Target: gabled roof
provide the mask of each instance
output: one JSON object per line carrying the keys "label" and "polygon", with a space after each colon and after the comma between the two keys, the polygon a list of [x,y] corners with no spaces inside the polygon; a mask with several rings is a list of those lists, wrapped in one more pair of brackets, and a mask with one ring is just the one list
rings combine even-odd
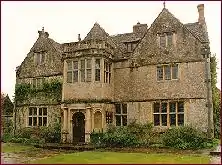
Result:
{"label": "gabled roof", "polygon": [[29,58],[29,56],[30,52],[37,52],[44,51],[48,51],[52,49],[53,49],[61,55],[62,55],[63,49],[62,50],[62,45],[54,41],[53,39],[46,37],[39,36],[39,37],[30,50],[30,51],[23,61],[20,66],[17,66],[16,69],[16,73],[19,74],[21,69],[21,67],[24,63],[27,58]]}
{"label": "gabled roof", "polygon": [[200,41],[205,42],[209,42],[208,34],[207,32],[202,25],[199,24],[199,22],[194,22],[196,23],[192,23],[184,24],[184,26],[188,28],[191,32],[192,33],[196,36],[197,36]]}
{"label": "gabled roof", "polygon": [[51,49],[52,48],[53,48],[57,51],[61,53],[62,52],[62,48],[60,44],[56,42],[52,39],[51,38],[39,37],[33,46],[30,51],[36,52],[43,51],[47,51]]}
{"label": "gabled roof", "polygon": [[105,32],[105,30],[96,22],[90,31],[84,39],[85,40],[89,40],[94,39],[103,40],[108,38],[109,36],[109,34]]}
{"label": "gabled roof", "polygon": [[126,51],[126,47],[124,43],[127,42],[132,42],[137,41],[141,39],[141,36],[137,35],[139,34],[133,33],[123,33],[125,34],[120,34],[111,36],[111,37],[113,40],[122,51],[124,52]]}

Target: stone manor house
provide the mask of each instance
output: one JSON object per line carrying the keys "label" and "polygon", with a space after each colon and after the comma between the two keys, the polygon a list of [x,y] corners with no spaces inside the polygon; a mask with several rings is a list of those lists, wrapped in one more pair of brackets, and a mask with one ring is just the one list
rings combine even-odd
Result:
{"label": "stone manor house", "polygon": [[61,121],[62,137],[63,142],[71,143],[74,142],[90,142],[90,132],[106,130],[108,124],[112,124],[116,126],[124,126],[133,121],[143,123],[152,122],[156,131],[161,131],[172,126],[179,126],[187,124],[193,125],[205,131],[208,129],[208,110],[206,106],[207,94],[207,87],[205,79],[205,60],[203,48],[209,48],[209,43],[204,14],[204,5],[202,4],[197,6],[198,10],[197,18],[198,22],[184,24],[173,15],[165,6],[151,25],[136,23],[132,28],[132,32],[115,35],[110,35],[96,22],[83,40],[78,35],[78,41],[74,42],[59,44],[49,37],[49,33],[42,30],[38,31],[39,37],[20,66],[16,68],[16,85],[23,84],[30,85],[30,89],[41,89],[44,83],[50,83],[56,80],[61,84],[61,89],[57,98],[52,94],[41,95],[41,91],[34,94],[27,94],[25,99],[16,103],[15,113],[16,127],[17,128],[53,125],[56,121]]}

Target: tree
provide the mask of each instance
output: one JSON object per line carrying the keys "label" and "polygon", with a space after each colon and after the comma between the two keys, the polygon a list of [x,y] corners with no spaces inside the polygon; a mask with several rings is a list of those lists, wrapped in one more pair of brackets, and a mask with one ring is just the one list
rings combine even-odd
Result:
{"label": "tree", "polygon": [[3,106],[3,115],[12,115],[13,114],[13,110],[14,106],[10,99],[8,95],[6,95],[5,99],[4,97]]}
{"label": "tree", "polygon": [[220,120],[220,109],[221,101],[220,97],[221,97],[220,93],[221,91],[216,87],[217,81],[217,74],[216,70],[217,68],[217,64],[216,55],[215,54],[210,58],[211,76],[212,92],[213,108],[214,127],[214,129],[215,137],[218,138],[220,137],[220,127],[221,129]]}

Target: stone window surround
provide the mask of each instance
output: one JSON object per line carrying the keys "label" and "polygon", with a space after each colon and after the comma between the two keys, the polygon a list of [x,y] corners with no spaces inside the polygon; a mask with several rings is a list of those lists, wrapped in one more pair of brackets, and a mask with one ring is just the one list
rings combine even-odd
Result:
{"label": "stone window surround", "polygon": [[[111,63],[108,59],[100,57],[79,57],[81,58],[72,59],[68,59],[64,61],[64,78],[65,82],[70,84],[79,83],[105,83],[104,78],[104,66],[105,61],[111,64],[110,69],[110,74],[112,74],[112,61]],[[80,77],[81,79],[80,70],[80,60],[82,60],[83,59],[91,59],[91,81],[89,81],[81,82]],[[68,72],[75,71],[73,70],[68,70],[68,62],[72,62],[74,61],[78,61],[78,82],[73,82],[73,78],[72,77],[72,82],[67,82],[68,74]],[[100,61],[100,81],[95,81],[95,71],[96,73],[95,63],[96,59],[99,59]],[[112,80],[112,78],[110,78],[110,83]],[[86,70],[88,69],[90,68],[86,68]]]}
{"label": "stone window surround", "polygon": [[[161,48],[165,48],[173,46],[177,45],[176,44],[176,33],[174,32],[165,32],[161,33],[158,33],[157,36],[157,42],[159,47]],[[161,46],[161,37],[165,37],[165,46]],[[169,37],[167,36],[172,36],[171,40],[172,40],[170,45],[169,46],[168,41]]]}
{"label": "stone window surround", "polygon": [[110,63],[106,60],[104,60],[104,83],[109,83],[110,85],[111,81],[111,71],[112,63]]}
{"label": "stone window surround", "polygon": [[[127,124],[127,110],[128,112],[127,108],[127,104],[121,104],[123,103],[119,104],[115,104],[115,124],[117,127],[117,119],[116,120],[117,116],[119,117],[120,115],[120,125],[118,125],[119,126],[126,126]],[[122,112],[118,113],[116,107],[117,105],[120,106],[120,111]],[[126,125],[124,125],[123,120],[124,117],[126,117]],[[123,112],[123,106],[126,106],[126,113]]]}
{"label": "stone window surround", "polygon": [[113,116],[113,112],[111,111],[107,111],[105,112],[106,116],[106,124],[112,124],[114,120],[112,119],[114,119]]}
{"label": "stone window surround", "polygon": [[[169,100],[167,101],[157,101],[153,102],[152,106],[152,110],[153,114],[152,116],[154,125],[154,127],[168,127],[169,129],[170,125],[170,115],[175,115],[176,117],[175,121],[176,123],[175,127],[181,126],[178,123],[178,115],[182,115],[183,117],[183,124],[181,125],[184,125],[185,121],[185,110],[184,105],[185,105],[184,101]],[[162,114],[168,115],[167,116],[167,125],[165,126],[162,125]],[[166,103],[167,105],[167,111],[163,113],[161,111],[161,105],[162,103]],[[176,103],[175,112],[170,112],[170,104],[172,103]],[[159,108],[159,112],[154,112],[154,105],[155,103],[159,103],[160,107]],[[178,103],[182,103],[183,105],[183,112],[178,112]],[[155,125],[155,120],[154,115],[159,115],[159,124],[157,125]]]}
{"label": "stone window surround", "polygon": [[37,65],[41,65],[45,63],[46,59],[46,51],[42,51],[38,52],[34,52],[34,64]]}
{"label": "stone window surround", "polygon": [[[92,82],[92,68],[93,63],[92,62],[93,62],[92,58],[78,58],[80,59],[71,60],[67,60],[66,65],[67,65],[67,69],[66,74],[67,72],[67,79],[65,81],[68,83],[88,82]],[[85,60],[85,64],[84,71],[85,78],[83,82],[82,80],[81,73],[82,70],[81,65],[81,61],[84,60]],[[71,72],[72,74],[71,82],[67,82],[68,78],[68,72]],[[74,72],[76,72],[77,70],[77,74],[78,76],[77,81],[73,81]],[[88,70],[91,70],[91,80],[88,79],[87,74]],[[87,60],[91,60],[91,61],[91,67],[88,67],[87,64]],[[71,62],[71,68],[73,68],[69,70],[68,66],[68,62]],[[78,66],[77,68],[74,68],[74,62],[77,62]]]}
{"label": "stone window surround", "polygon": [[[168,81],[172,81],[179,80],[179,63],[170,63],[168,64],[158,64],[156,68],[156,70],[157,82]],[[165,66],[170,66],[170,79],[165,79]],[[177,66],[176,75],[177,75],[176,77],[178,78],[173,78],[173,66]],[[158,68],[159,68],[162,67],[162,79],[158,77],[160,76],[158,72]]]}
{"label": "stone window surround", "polygon": [[[95,67],[95,82],[100,82],[101,80],[101,65],[102,67],[101,62],[101,58],[95,58],[94,63]],[[97,79],[96,76],[96,72],[99,71],[99,80],[96,80]],[[99,65],[97,69],[96,65],[96,61],[99,60]]]}
{"label": "stone window surround", "polygon": [[42,86],[42,85],[45,81],[45,77],[35,77],[37,78],[32,78],[30,79],[30,83],[32,88],[38,88]]}
{"label": "stone window surround", "polygon": [[[42,118],[42,127],[43,125],[43,118],[47,117],[46,118],[47,120],[46,121],[46,127],[48,127],[48,123],[49,125],[48,121],[48,108],[44,106],[31,106],[28,108],[27,115],[27,127],[38,127],[39,125],[39,118]],[[29,115],[29,112],[30,108],[36,108],[37,112],[36,115],[32,114],[33,115]],[[37,119],[37,125],[35,126],[33,126],[33,116],[34,117],[38,118]],[[30,125],[29,124],[29,118],[31,118],[32,116],[32,126]],[[45,115],[43,113],[43,108],[46,108],[46,112],[47,114]],[[39,111],[40,113],[39,109],[42,108],[42,115],[39,115]]]}

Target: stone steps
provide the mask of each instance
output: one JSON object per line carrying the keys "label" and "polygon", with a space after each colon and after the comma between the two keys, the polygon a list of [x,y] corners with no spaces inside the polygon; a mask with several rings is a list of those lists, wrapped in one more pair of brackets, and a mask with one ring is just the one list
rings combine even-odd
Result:
{"label": "stone steps", "polygon": [[220,156],[221,154],[221,145],[220,145],[218,146],[217,146],[216,150],[210,152],[210,155],[213,156]]}

